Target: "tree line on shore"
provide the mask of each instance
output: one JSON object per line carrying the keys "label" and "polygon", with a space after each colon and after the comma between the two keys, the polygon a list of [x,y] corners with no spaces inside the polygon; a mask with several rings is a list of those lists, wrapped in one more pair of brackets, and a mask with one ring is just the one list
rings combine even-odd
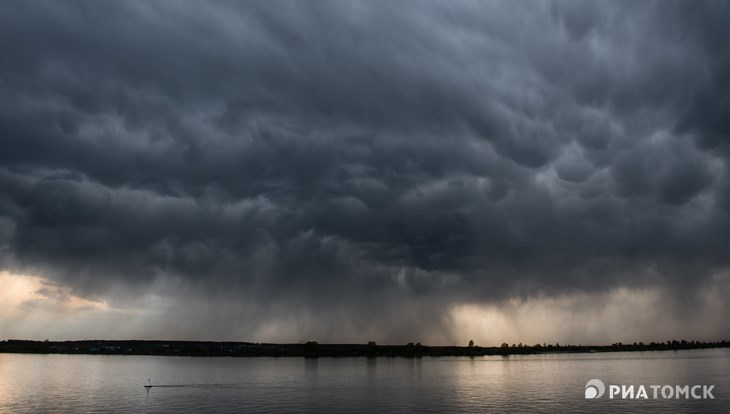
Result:
{"label": "tree line on shore", "polygon": [[513,344],[503,343],[499,346],[478,346],[471,339],[466,346],[429,346],[411,342],[404,345],[379,345],[372,341],[365,344],[320,344],[314,340],[292,344],[236,342],[188,341],[107,340],[57,341],[10,340],[0,341],[0,353],[33,353],[150,355],[211,356],[247,356],[350,357],[355,356],[378,357],[474,356],[500,355],[505,356],[523,354],[609,352],[674,350],[730,347],[730,342],[726,341],[709,342],[680,340],[669,340],[665,342],[637,342],[626,344],[619,342],[609,345],[542,344],[526,345],[521,343]]}

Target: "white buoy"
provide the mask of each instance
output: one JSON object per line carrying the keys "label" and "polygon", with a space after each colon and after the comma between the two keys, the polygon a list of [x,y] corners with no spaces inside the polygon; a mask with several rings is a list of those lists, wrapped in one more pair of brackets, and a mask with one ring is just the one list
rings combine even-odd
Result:
{"label": "white buoy", "polygon": [[146,385],[143,386],[146,388],[148,388],[152,387],[150,379],[147,379],[147,381]]}

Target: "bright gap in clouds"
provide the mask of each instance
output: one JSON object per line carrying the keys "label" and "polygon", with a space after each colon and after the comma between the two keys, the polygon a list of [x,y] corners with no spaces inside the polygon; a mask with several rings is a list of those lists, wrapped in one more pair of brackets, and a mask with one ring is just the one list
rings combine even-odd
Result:
{"label": "bright gap in clouds", "polygon": [[36,339],[45,338],[65,338],[64,331],[75,334],[88,322],[95,319],[99,316],[112,311],[103,300],[94,300],[80,297],[76,295],[68,288],[60,284],[41,277],[2,271],[0,275],[0,338],[5,339],[17,338],[21,339],[30,338]]}
{"label": "bright gap in clouds", "polygon": [[523,343],[527,345],[559,343],[581,345],[644,342],[663,342],[670,339],[705,340],[717,340],[730,333],[725,320],[728,310],[724,300],[730,292],[730,274],[726,273],[716,277],[712,286],[700,293],[701,297],[693,311],[686,313],[678,309],[665,290],[657,287],[642,289],[617,288],[604,293],[564,295],[556,297],[539,297],[526,300],[513,298],[499,305],[466,304],[454,307],[452,314],[454,322],[454,336],[460,337],[464,343],[472,338],[477,344],[496,346],[504,342],[511,344]]}

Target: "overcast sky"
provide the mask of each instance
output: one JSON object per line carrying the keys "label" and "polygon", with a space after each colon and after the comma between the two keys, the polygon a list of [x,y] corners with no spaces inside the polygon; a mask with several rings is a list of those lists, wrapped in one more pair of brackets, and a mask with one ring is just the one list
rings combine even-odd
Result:
{"label": "overcast sky", "polygon": [[3,272],[2,337],[223,339],[271,341],[467,343],[536,342],[599,342],[730,338],[730,1],[275,1],[266,2],[16,1],[0,5],[0,268]]}

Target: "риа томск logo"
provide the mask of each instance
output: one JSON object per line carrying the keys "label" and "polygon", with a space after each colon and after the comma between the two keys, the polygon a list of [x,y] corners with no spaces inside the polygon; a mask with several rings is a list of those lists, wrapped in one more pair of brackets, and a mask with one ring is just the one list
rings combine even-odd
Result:
{"label": "\u0440\u0438\u0430 \u0442\u043e\u043c\u0441\u043a logo", "polygon": [[[612,384],[608,386],[608,399],[715,399],[713,392],[715,385],[618,385]],[[606,391],[606,387],[603,381],[599,379],[590,379],[585,386],[585,399],[597,399],[602,397]]]}
{"label": "\u0440\u0438\u0430 \u0442\u043e\u043c\u0441\u043a logo", "polygon": [[599,398],[603,396],[605,392],[605,385],[601,380],[597,379],[591,379],[586,383],[585,390],[585,399],[592,399]]}

